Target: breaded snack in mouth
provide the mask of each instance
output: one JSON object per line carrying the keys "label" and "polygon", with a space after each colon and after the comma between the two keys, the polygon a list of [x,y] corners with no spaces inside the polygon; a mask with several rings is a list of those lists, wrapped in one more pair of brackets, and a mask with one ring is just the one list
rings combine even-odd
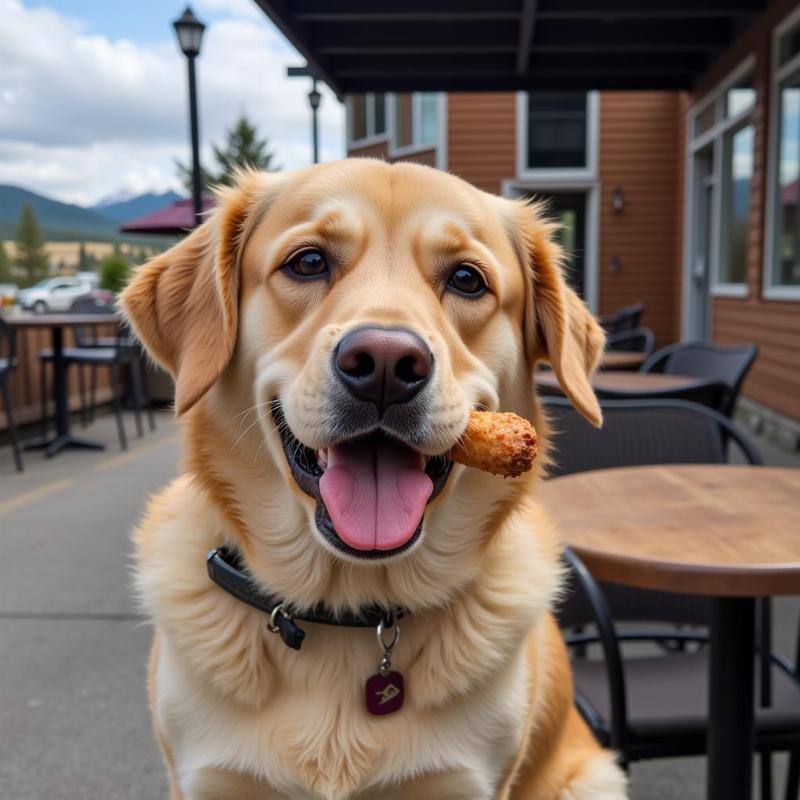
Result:
{"label": "breaded snack in mouth", "polygon": [[537,433],[529,421],[511,412],[493,412],[472,410],[467,427],[461,441],[448,453],[452,460],[463,465],[506,477],[516,477],[531,469],[537,453]]}

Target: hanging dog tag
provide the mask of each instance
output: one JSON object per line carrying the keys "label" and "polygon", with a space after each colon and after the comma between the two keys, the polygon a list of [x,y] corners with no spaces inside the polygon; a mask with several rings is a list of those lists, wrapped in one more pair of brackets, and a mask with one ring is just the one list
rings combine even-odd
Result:
{"label": "hanging dog tag", "polygon": [[384,625],[380,621],[375,632],[383,654],[379,663],[378,672],[367,679],[365,686],[365,695],[367,710],[374,715],[384,715],[392,713],[398,710],[402,707],[404,699],[404,680],[401,673],[391,670],[391,653],[399,639],[399,625],[394,622],[394,634],[391,642],[387,644],[383,639]]}

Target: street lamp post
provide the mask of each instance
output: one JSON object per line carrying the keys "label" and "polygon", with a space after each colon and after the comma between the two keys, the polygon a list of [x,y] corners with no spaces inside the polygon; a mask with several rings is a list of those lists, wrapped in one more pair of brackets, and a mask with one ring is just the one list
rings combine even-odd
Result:
{"label": "street lamp post", "polygon": [[322,97],[317,88],[317,80],[314,78],[312,88],[308,95],[309,102],[312,112],[312,132],[313,164],[319,163],[318,117],[317,113],[320,106]]}
{"label": "street lamp post", "polygon": [[202,222],[202,200],[203,184],[200,164],[199,147],[199,133],[196,82],[195,61],[200,51],[205,25],[195,17],[190,7],[187,6],[182,16],[173,22],[181,50],[187,59],[188,70],[190,123],[192,158],[192,190],[193,212],[195,226],[199,226]]}

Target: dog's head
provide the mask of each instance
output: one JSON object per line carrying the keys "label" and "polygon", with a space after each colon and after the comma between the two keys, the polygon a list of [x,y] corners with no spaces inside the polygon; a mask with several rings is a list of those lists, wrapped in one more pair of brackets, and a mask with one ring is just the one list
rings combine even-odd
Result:
{"label": "dog's head", "polygon": [[[539,359],[548,359],[576,409],[597,425],[601,415],[588,378],[602,349],[603,337],[597,323],[565,283],[553,225],[542,218],[537,207],[488,195],[451,175],[416,165],[350,160],[291,173],[242,175],[234,188],[224,191],[211,218],[177,245],[142,268],[122,296],[122,306],[149,353],[175,376],[177,412],[183,415],[199,402],[215,416],[233,420],[252,410],[262,423],[232,446],[275,462],[306,518],[306,536],[343,559],[372,563],[420,549],[425,540],[440,555],[452,548],[444,540],[480,526],[514,490],[514,482],[455,467],[444,455],[462,435],[471,408],[508,411],[534,417],[533,365]],[[423,516],[438,520],[423,527]]]}

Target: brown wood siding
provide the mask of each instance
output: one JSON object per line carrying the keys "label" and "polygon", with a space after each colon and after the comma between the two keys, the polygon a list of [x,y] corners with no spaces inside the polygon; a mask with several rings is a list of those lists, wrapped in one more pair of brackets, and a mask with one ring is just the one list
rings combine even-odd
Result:
{"label": "brown wood siding", "polygon": [[348,157],[365,157],[376,158],[393,163],[404,161],[408,161],[422,164],[436,168],[436,149],[433,148],[416,152],[398,157],[390,157],[388,154],[388,143],[384,142],[364,147],[348,149]]}
{"label": "brown wood siding", "polygon": [[[675,313],[678,287],[676,264],[679,258],[679,225],[681,210],[679,172],[679,115],[680,95],[676,93],[628,92],[624,93],[602,93],[600,102],[599,174],[600,182],[599,310],[601,314],[610,314],[624,306],[639,302],[646,304],[642,323],[654,331],[660,345],[676,340],[678,333],[678,318]],[[617,187],[624,193],[624,209],[620,214],[612,209],[612,194]],[[620,268],[615,274],[610,267],[613,258],[619,260]]]}
{"label": "brown wood siding", "polygon": [[502,180],[516,177],[516,101],[514,93],[450,93],[447,100],[448,152],[448,170],[483,190],[500,194]]}
{"label": "brown wood siding", "polygon": [[759,356],[744,386],[743,393],[756,401],[796,419],[800,419],[800,302],[764,300],[762,296],[767,169],[771,39],[774,27],[797,6],[796,0],[776,0],[743,35],[735,46],[726,52],[703,79],[694,97],[699,99],[718,84],[750,54],[755,54],[757,100],[754,112],[754,173],[751,188],[750,230],[748,243],[747,280],[749,296],[741,299],[717,298],[712,301],[712,330],[714,340],[724,344],[755,343],[759,348]]}

